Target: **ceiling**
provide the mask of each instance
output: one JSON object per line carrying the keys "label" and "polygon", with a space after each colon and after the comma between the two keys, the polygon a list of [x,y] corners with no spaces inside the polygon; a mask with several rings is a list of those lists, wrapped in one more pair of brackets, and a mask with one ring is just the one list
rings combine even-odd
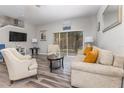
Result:
{"label": "ceiling", "polygon": [[99,5],[43,5],[36,7],[38,6],[32,5],[1,5],[0,8],[0,15],[10,16],[11,17],[25,20],[34,24],[39,25],[45,24],[56,21],[69,19],[83,16],[92,16],[96,15],[97,12],[100,7]]}

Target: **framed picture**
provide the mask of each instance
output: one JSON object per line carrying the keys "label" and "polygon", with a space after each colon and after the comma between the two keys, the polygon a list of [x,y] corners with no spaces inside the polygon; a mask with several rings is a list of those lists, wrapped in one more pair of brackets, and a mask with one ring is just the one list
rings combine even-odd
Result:
{"label": "framed picture", "polygon": [[63,29],[62,27],[63,31],[66,30],[71,30],[71,22],[69,21],[65,21],[63,24]]}
{"label": "framed picture", "polygon": [[42,30],[41,32],[40,30],[40,40],[42,41],[46,41],[46,30]]}
{"label": "framed picture", "polygon": [[98,22],[97,27],[97,31],[100,31],[100,22]]}

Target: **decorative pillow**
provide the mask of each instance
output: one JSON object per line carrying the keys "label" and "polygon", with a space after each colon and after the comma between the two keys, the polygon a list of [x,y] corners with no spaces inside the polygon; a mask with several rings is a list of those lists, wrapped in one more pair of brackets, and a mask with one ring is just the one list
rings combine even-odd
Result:
{"label": "decorative pillow", "polygon": [[105,50],[101,49],[103,50],[101,50],[99,56],[100,54],[100,58],[99,63],[105,65],[112,65],[113,63],[113,55],[111,51]]}
{"label": "decorative pillow", "polygon": [[124,57],[120,56],[114,56],[114,61],[113,66],[121,68],[124,68]]}
{"label": "decorative pillow", "polygon": [[83,52],[84,55],[87,55],[91,50],[92,52],[92,46],[89,46],[85,47],[85,48]]}
{"label": "decorative pillow", "polygon": [[98,57],[98,50],[93,50],[89,52],[84,59],[83,62],[92,63],[96,63],[96,61]]}

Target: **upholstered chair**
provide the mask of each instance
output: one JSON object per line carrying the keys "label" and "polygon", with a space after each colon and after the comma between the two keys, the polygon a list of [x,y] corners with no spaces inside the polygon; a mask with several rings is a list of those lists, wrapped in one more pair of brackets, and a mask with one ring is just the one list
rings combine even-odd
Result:
{"label": "upholstered chair", "polygon": [[18,52],[15,48],[6,48],[13,53],[13,55],[22,60],[29,59],[31,59],[31,56],[29,55],[23,55]]}
{"label": "upholstered chair", "polygon": [[48,45],[48,55],[60,53],[60,49],[59,45],[54,45],[56,44],[52,45]]}
{"label": "upholstered chair", "polygon": [[37,71],[38,65],[36,61],[36,59],[20,59],[19,57],[15,56],[13,52],[6,48],[6,49],[1,50],[1,52],[4,58],[7,68],[9,76],[10,82],[12,85],[13,81],[14,81],[28,77],[33,76],[37,76]]}

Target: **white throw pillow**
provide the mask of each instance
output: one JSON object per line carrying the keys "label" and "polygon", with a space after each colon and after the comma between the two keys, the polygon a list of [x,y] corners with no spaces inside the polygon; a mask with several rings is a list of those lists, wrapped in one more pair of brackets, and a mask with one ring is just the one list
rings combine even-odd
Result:
{"label": "white throw pillow", "polygon": [[99,63],[105,65],[112,65],[113,63],[113,55],[111,51],[105,50],[101,49],[103,50],[100,50],[100,58]]}
{"label": "white throw pillow", "polygon": [[93,50],[96,50],[97,48],[98,52],[98,57],[96,63],[99,63],[100,59],[100,52],[102,49],[95,46],[93,46]]}

